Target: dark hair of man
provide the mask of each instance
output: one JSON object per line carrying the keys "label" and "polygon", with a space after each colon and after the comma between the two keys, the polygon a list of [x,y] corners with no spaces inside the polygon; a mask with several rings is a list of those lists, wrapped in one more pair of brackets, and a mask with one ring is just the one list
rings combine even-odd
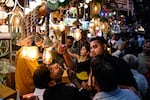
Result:
{"label": "dark hair of man", "polygon": [[67,36],[66,39],[70,39],[70,40],[74,41],[74,38],[71,36]]}
{"label": "dark hair of man", "polygon": [[97,36],[92,38],[91,37],[90,42],[97,40],[98,40],[99,43],[103,45],[103,44],[107,44],[107,41],[103,38],[105,37],[101,37]]}
{"label": "dark hair of man", "polygon": [[118,84],[117,72],[114,66],[116,66],[116,65],[113,61],[112,63],[112,58],[109,56],[104,56],[103,59],[100,55],[99,57],[101,58],[98,58],[98,55],[93,62],[92,65],[93,75],[95,78],[95,79],[102,91],[111,91],[117,88]]}
{"label": "dark hair of man", "polygon": [[49,84],[50,80],[52,80],[50,77],[50,71],[46,65],[43,64],[39,66],[35,71],[33,77],[33,79],[35,87],[41,89],[49,87],[48,86],[48,82]]}
{"label": "dark hair of man", "polygon": [[94,41],[98,41],[99,44],[103,46],[106,45],[106,49],[105,47],[104,52],[101,56],[105,55],[109,55],[109,52],[107,50],[107,42],[105,38],[103,37],[98,36],[94,37],[90,39],[90,42]]}

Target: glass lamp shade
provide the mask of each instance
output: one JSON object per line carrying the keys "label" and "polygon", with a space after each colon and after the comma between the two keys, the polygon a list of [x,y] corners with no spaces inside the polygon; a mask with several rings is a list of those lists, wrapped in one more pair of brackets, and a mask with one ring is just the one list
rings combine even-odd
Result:
{"label": "glass lamp shade", "polygon": [[74,35],[74,37],[77,41],[80,40],[82,36],[81,35],[81,30],[80,29],[76,29]]}
{"label": "glass lamp shade", "polygon": [[59,29],[62,33],[65,29],[65,25],[63,21],[61,21],[59,25]]}
{"label": "glass lamp shade", "polygon": [[40,54],[39,51],[38,47],[34,46],[24,46],[21,53],[21,56],[26,59],[33,60],[37,60],[38,59]]}
{"label": "glass lamp shade", "polygon": [[43,54],[42,58],[43,62],[43,63],[48,64],[52,63],[53,59],[52,54],[52,50],[51,52],[50,48],[45,48]]}

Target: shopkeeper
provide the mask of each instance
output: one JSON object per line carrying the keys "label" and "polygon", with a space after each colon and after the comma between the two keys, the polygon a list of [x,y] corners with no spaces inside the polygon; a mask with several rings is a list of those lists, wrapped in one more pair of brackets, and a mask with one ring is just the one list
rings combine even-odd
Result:
{"label": "shopkeeper", "polygon": [[37,68],[39,66],[38,61],[37,59],[33,59],[33,60],[22,57],[22,52],[23,48],[21,48],[17,51],[16,56],[16,67],[15,78],[16,90],[19,91],[19,92],[21,96],[25,94],[27,94],[33,92],[35,87],[34,88],[33,77],[34,72]]}

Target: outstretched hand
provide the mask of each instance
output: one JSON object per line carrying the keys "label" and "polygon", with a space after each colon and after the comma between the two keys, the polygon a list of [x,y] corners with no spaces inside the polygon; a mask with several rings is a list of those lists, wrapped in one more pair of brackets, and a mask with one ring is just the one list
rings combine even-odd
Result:
{"label": "outstretched hand", "polygon": [[58,47],[57,52],[58,50],[58,53],[63,55],[64,54],[67,52],[67,45],[65,44],[59,44]]}

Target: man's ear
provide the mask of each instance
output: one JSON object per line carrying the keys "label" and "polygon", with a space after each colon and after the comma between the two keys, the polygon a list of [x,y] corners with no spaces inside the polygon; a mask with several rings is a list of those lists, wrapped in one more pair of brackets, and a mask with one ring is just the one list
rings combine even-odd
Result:
{"label": "man's ear", "polygon": [[51,80],[48,84],[49,87],[52,87],[56,85],[56,82],[53,80]]}

